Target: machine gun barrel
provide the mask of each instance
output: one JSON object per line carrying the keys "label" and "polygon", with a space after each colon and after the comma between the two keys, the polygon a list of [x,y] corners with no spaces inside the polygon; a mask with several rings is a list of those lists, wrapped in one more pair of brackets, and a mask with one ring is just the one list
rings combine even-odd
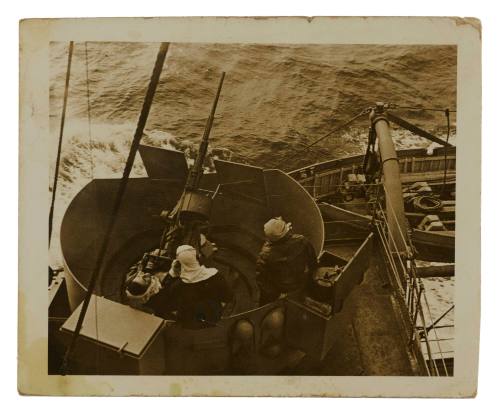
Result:
{"label": "machine gun barrel", "polygon": [[168,215],[169,227],[165,230],[170,234],[168,242],[162,237],[161,245],[164,245],[169,257],[175,257],[175,250],[179,244],[189,244],[199,250],[200,236],[200,223],[204,222],[208,219],[211,203],[211,199],[205,195],[200,194],[198,190],[203,173],[203,165],[207,153],[209,136],[213,125],[215,113],[225,76],[225,71],[221,76],[211,111],[206,123],[205,128],[195,161],[189,172],[184,190],[176,206]]}
{"label": "machine gun barrel", "polygon": [[225,76],[225,72],[222,72],[217,91],[212,107],[211,111],[206,123],[201,143],[200,144],[197,156],[193,166],[190,171],[186,186],[186,190],[194,190],[198,189],[201,178],[203,174],[203,165],[207,153],[209,136],[212,128],[216,109]]}

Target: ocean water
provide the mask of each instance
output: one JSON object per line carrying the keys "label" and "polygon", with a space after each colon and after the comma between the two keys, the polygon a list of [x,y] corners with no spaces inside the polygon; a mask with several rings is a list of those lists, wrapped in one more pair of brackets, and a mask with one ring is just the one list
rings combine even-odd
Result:
{"label": "ocean water", "polygon": [[[230,149],[234,161],[269,167],[333,129],[366,107],[380,101],[406,106],[420,106],[456,109],[456,48],[452,46],[328,45],[187,44],[171,43],[145,131],[144,143],[183,150],[190,159],[203,133],[221,72],[227,71],[210,139],[210,149]],[[60,223],[65,210],[74,195],[92,178],[117,177],[121,175],[159,46],[155,43],[75,43],[55,211],[51,258],[53,265],[61,264],[58,235]],[[366,145],[369,124],[367,118],[359,120],[348,129],[334,135],[289,161],[285,169],[289,170],[319,161],[362,153]],[[53,178],[66,69],[68,43],[51,43],[50,54],[51,183]],[[446,135],[446,118],[439,112],[397,111],[401,116],[442,137]],[[437,313],[453,301],[453,282],[443,280],[431,281],[428,290]],[[427,147],[429,142],[396,128],[394,134],[397,146],[402,148]],[[138,155],[133,170],[133,176],[145,176],[144,168]],[[455,137],[455,117],[452,113],[452,143]]]}

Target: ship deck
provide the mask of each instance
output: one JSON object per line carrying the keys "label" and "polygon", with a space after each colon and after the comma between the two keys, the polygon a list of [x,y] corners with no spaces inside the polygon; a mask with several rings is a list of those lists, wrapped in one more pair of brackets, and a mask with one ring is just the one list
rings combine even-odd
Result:
{"label": "ship deck", "polygon": [[[344,304],[342,311],[336,315],[336,334],[332,348],[323,361],[316,362],[306,355],[294,368],[283,373],[294,375],[321,375],[350,376],[354,375],[407,376],[418,374],[411,359],[402,335],[402,329],[397,317],[390,285],[385,273],[382,258],[377,252],[371,255],[370,265],[365,274],[363,282],[354,288],[349,297]],[[325,245],[327,250],[337,255],[347,257],[353,254],[359,245],[355,244]]]}

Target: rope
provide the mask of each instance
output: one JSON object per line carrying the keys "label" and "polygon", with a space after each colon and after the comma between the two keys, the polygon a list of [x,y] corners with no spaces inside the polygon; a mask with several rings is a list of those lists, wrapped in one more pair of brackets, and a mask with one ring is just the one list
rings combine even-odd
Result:
{"label": "rope", "polygon": [[170,43],[161,43],[146,95],[136,129],[124,170],[114,202],[109,221],[105,233],[90,280],[75,329],[63,360],[62,371],[63,376],[66,373],[69,360],[72,354],[82,327],[86,312],[101,269],[116,222],[123,197],[143,133],[144,129],[159,80],[162,69]]}
{"label": "rope", "polygon": [[372,210],[372,217],[371,224],[374,225],[375,223],[377,211],[377,206],[380,202],[380,188],[382,187],[381,183],[379,179],[374,179],[378,182],[375,182],[376,186],[376,192],[374,201],[372,195],[368,201],[368,204],[371,204]]}
{"label": "rope", "polygon": [[417,195],[408,200],[408,202],[412,202],[414,207],[419,210],[426,212],[430,212],[438,210],[442,207],[443,203],[440,199],[433,195]]}
{"label": "rope", "polygon": [[51,203],[49,215],[49,247],[50,245],[51,237],[53,225],[53,221],[54,207],[57,188],[59,171],[62,143],[64,129],[69,87],[73,48],[74,43],[71,40],[69,44],[68,55],[67,68],[65,81],[65,85],[61,118],[57,155],[55,169]]}
{"label": "rope", "polygon": [[368,142],[363,161],[363,165],[362,169],[365,174],[368,172],[368,166],[370,155],[375,152],[375,148],[376,136],[377,138],[376,132],[373,126],[371,126],[369,130],[368,137]]}
{"label": "rope", "polygon": [[308,150],[313,146],[335,133],[336,133],[345,128],[359,118],[369,113],[369,109],[364,109],[359,113],[348,120],[336,128],[327,133],[316,140],[310,144],[299,150],[294,152],[278,163],[273,168],[278,169],[282,166],[294,156],[298,154],[302,153]]}

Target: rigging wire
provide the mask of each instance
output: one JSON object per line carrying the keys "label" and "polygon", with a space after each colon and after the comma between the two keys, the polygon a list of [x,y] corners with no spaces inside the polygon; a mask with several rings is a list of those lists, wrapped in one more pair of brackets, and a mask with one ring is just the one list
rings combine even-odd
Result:
{"label": "rigging wire", "polygon": [[[446,182],[447,176],[447,146],[448,145],[444,146],[444,168],[443,185],[441,190],[441,194],[443,194],[445,189]],[[450,135],[450,119],[449,112],[450,112],[447,108],[445,114],[447,121],[447,132],[446,143],[448,144],[449,139]]]}
{"label": "rigging wire", "polygon": [[275,169],[279,169],[282,166],[294,156],[302,153],[308,150],[313,146],[317,144],[333,134],[338,132],[348,126],[359,118],[369,113],[369,109],[363,109],[362,111],[345,122],[336,128],[327,133],[308,145],[303,148],[292,153],[279,162],[274,166]]}
{"label": "rigging wire", "polygon": [[54,175],[54,179],[52,189],[52,196],[50,209],[49,216],[49,247],[50,245],[53,225],[53,221],[54,207],[57,188],[59,171],[62,144],[65,122],[66,111],[68,96],[70,76],[74,42],[70,40],[68,51],[68,57],[63,102],[60,126],[58,148]]}
{"label": "rigging wire", "polygon": [[429,331],[434,328],[439,328],[444,327],[446,326],[437,326],[437,325],[450,311],[454,309],[455,305],[454,304],[446,310],[438,319],[434,321],[434,323],[427,327],[425,327],[427,331]]}
{"label": "rigging wire", "polygon": [[[91,124],[91,110],[89,70],[88,54],[88,50],[87,43],[89,42],[84,42],[85,48],[85,61],[86,81],[87,113],[88,127],[89,147],[90,169],[90,180],[94,179],[94,172],[93,149],[92,131]],[[99,342],[98,315],[98,298],[97,295],[94,299],[95,327],[96,342]],[[96,354],[97,362],[97,366],[99,369],[100,359],[100,350],[98,346],[96,347],[97,355]]]}
{"label": "rigging wire", "polygon": [[88,128],[89,144],[90,166],[91,169],[90,174],[90,179],[94,179],[94,173],[93,150],[93,144],[91,122],[91,108],[89,78],[89,72],[88,53],[87,42],[85,42],[85,53],[86,75],[86,83],[87,105],[87,112]]}
{"label": "rigging wire", "polygon": [[70,343],[65,353],[61,370],[63,375],[67,373],[68,364],[75,347],[77,339],[80,333],[87,310],[98,278],[101,272],[104,261],[119,212],[128,181],[143,133],[159,80],[162,69],[170,43],[161,43],[144,101],[134,136],[124,170],[115,197],[109,220],[107,224],[104,237],[97,256],[96,263],[92,272],[87,290]]}
{"label": "rigging wire", "polygon": [[[336,133],[345,128],[362,116],[368,114],[372,110],[372,106],[364,109],[359,113],[336,128],[324,135],[319,138],[310,144],[301,149],[296,151],[289,155],[284,159],[276,164],[273,168],[279,168],[289,161],[291,157],[304,152],[308,150],[313,146],[335,133]],[[432,111],[443,112],[446,114],[448,121],[448,131],[447,144],[449,139],[449,114],[453,112],[455,114],[456,110],[445,109],[439,108],[417,107],[409,106],[402,106],[394,104],[389,104],[387,108],[396,109],[401,109],[423,111]]]}
{"label": "rigging wire", "polygon": [[428,111],[447,112],[453,112],[453,113],[457,112],[456,110],[452,110],[439,108],[417,107],[407,106],[394,105],[390,105],[390,108],[395,109],[402,109],[420,111]]}

